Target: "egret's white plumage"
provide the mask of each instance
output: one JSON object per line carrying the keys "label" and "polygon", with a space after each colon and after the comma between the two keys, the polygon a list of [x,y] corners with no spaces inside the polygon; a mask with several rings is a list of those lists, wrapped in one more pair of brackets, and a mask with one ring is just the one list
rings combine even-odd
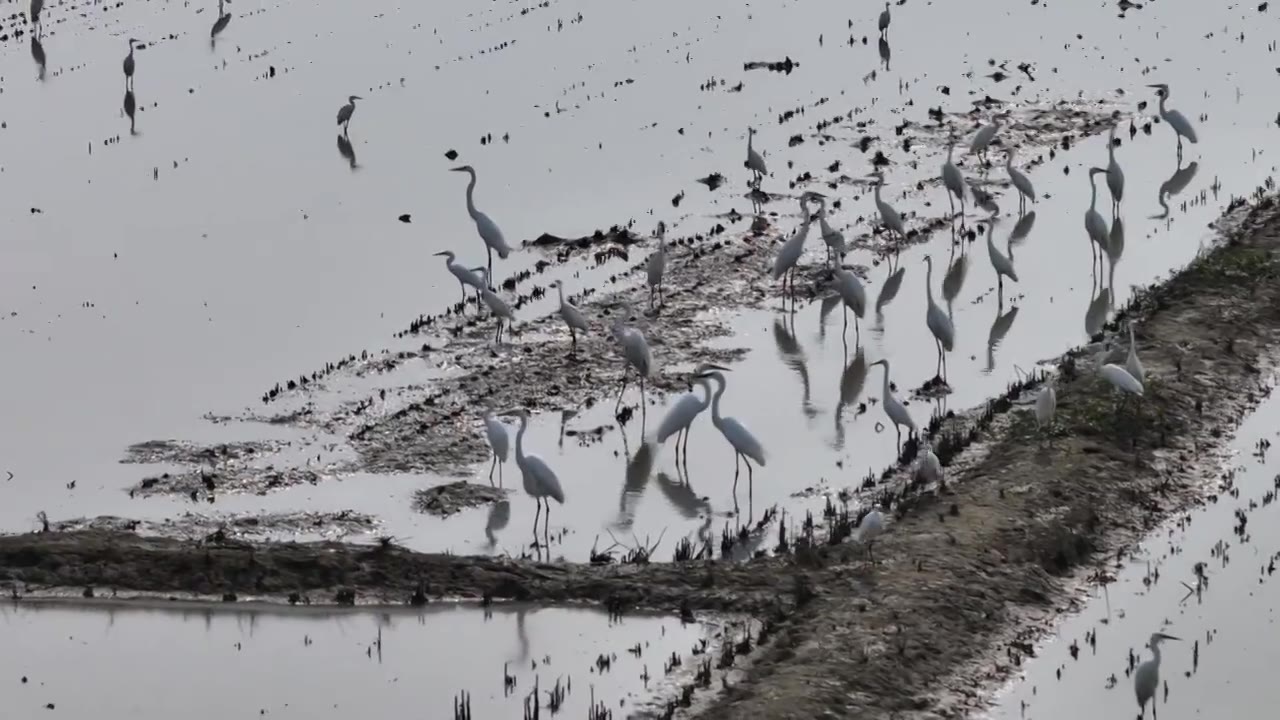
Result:
{"label": "egret's white plumage", "polygon": [[757,186],[764,176],[768,174],[767,168],[764,160],[760,153],[754,149],[753,144],[754,129],[749,127],[748,130],[748,144],[746,165],[755,175]]}
{"label": "egret's white plumage", "polygon": [[848,313],[851,309],[855,315],[855,330],[861,332],[856,322],[865,316],[867,302],[865,289],[859,278],[851,271],[843,267],[837,267],[834,271],[835,287],[844,305],[845,326],[847,329],[847,321]]}
{"label": "egret's white plumage", "polygon": [[827,212],[826,197],[819,195],[814,195],[820,207],[816,214],[819,224],[819,228],[822,238],[828,249],[828,262],[838,265],[847,251],[846,240],[841,232],[832,228],[827,221]]}
{"label": "egret's white plumage", "polygon": [[493,253],[497,252],[500,259],[507,259],[512,251],[496,223],[486,214],[476,208],[474,201],[474,192],[477,182],[477,176],[473,167],[468,165],[451,168],[456,172],[464,172],[468,174],[469,180],[466,190],[466,199],[467,211],[475,224],[478,232],[486,246],[489,260],[488,265],[488,273],[492,278],[492,267]]}
{"label": "egret's white plumage", "polygon": [[907,427],[910,433],[915,433],[917,429],[916,425],[903,403],[896,398],[892,393],[890,377],[890,362],[886,358],[871,364],[885,366],[882,401],[886,414],[893,423],[898,434],[898,442],[901,443],[901,426]]}
{"label": "egret's white plumage", "polygon": [[997,274],[998,288],[1002,290],[1003,277],[1008,277],[1017,283],[1018,278],[1010,257],[996,247],[993,240],[994,226],[997,218],[993,216],[988,220],[987,247],[990,261]]}
{"label": "egret's white plumage", "polygon": [[1109,382],[1112,386],[1123,393],[1132,394],[1140,396],[1144,394],[1144,385],[1139,381],[1124,368],[1116,364],[1106,364],[1099,371],[1103,378]]}
{"label": "egret's white plumage", "polygon": [[1091,241],[1099,252],[1105,252],[1108,248],[1108,228],[1103,218],[1096,208],[1096,197],[1097,193],[1096,174],[1105,173],[1105,169],[1095,167],[1090,169],[1091,201],[1089,208],[1085,214],[1085,227]]}
{"label": "egret's white plumage", "polygon": [[476,290],[478,295],[484,283],[480,276],[463,265],[456,262],[456,254],[451,251],[434,252],[434,256],[442,256],[446,258],[446,266],[448,270],[459,282],[462,295],[462,301],[465,307],[467,296],[466,288],[470,287]]}
{"label": "egret's white plumage", "polygon": [[1124,174],[1115,157],[1115,126],[1111,127],[1108,138],[1109,161],[1106,170],[1106,179],[1113,203],[1113,209],[1118,209],[1123,197],[1124,185]]}
{"label": "egret's white plumage", "polygon": [[663,281],[667,260],[667,250],[665,240],[665,223],[659,221],[656,235],[657,243],[657,248],[649,257],[646,264],[647,282],[650,292],[650,307],[653,308],[655,293],[660,296],[660,302],[664,302]]}
{"label": "egret's white plumage", "polygon": [[581,310],[565,298],[562,281],[558,280],[554,283],[557,288],[559,297],[559,314],[571,332],[571,338],[572,348],[576,349],[576,336],[577,332],[587,333],[589,327],[585,316]]}
{"label": "egret's white plumage", "polygon": [[901,215],[887,202],[881,198],[881,189],[884,183],[883,173],[877,171],[869,176],[875,180],[874,191],[874,201],[880,215],[882,222],[886,228],[897,234],[900,240],[905,241],[906,237],[904,224]]}
{"label": "egret's white plumage", "polygon": [[925,259],[927,267],[926,278],[926,297],[927,301],[926,322],[928,328],[934,337],[938,352],[938,362],[937,371],[939,378],[945,374],[945,353],[954,350],[955,330],[954,325],[951,319],[935,301],[932,292],[932,272],[933,268],[931,256],[926,255]]}
{"label": "egret's white plumage", "polygon": [[1013,165],[1015,151],[1011,146],[1006,152],[1006,169],[1012,184],[1019,194],[1019,201],[1020,209],[1025,208],[1025,204],[1028,199],[1034,204],[1036,200],[1033,184],[1027,175]]}
{"label": "egret's white plumage", "polygon": [[[811,220],[806,201],[810,196],[806,193],[799,198],[802,217],[802,223],[784,243],[775,259],[772,276],[775,281],[790,273],[792,285],[792,292],[794,292],[794,268],[802,255]],[[787,283],[784,279],[784,290]]]}
{"label": "egret's white plumage", "polygon": [[764,449],[760,442],[736,419],[722,416],[720,407],[721,399],[727,387],[727,382],[722,371],[728,369],[717,366],[708,366],[708,370],[698,376],[712,379],[718,384],[712,397],[712,424],[719,430],[735,451],[735,469],[734,490],[735,494],[740,469],[739,461],[745,462],[748,468],[749,478],[749,496],[753,490],[753,475],[751,461],[754,461],[762,467],[766,466],[766,457]]}
{"label": "egret's white plumage", "polygon": [[993,116],[991,123],[980,128],[971,143],[969,152],[972,154],[978,154],[985,161],[986,153],[988,148],[1000,130],[1002,121],[1005,115],[1002,113]]}
{"label": "egret's white plumage", "polygon": [[489,287],[489,276],[483,268],[477,268],[476,272],[480,273],[481,283],[478,289],[481,300],[498,320],[495,336],[495,343],[500,343],[504,321],[509,327],[514,321],[514,314],[510,306]]}
{"label": "egret's white plumage", "polygon": [[[676,443],[677,463],[681,447],[680,434],[684,435],[683,441],[686,460],[687,462],[687,447],[689,430],[696,419],[711,404],[712,390],[710,377],[695,377],[695,381],[705,392],[701,398],[695,390],[681,396],[672,407],[660,423],[656,436],[657,444],[663,444],[674,434],[677,438]],[[709,366],[700,366],[699,370]]]}
{"label": "egret's white plumage", "polygon": [[1125,366],[1126,371],[1140,384],[1145,386],[1145,370],[1137,353],[1133,327],[1134,323],[1128,321],[1129,349]]}
{"label": "egret's white plumage", "polygon": [[494,469],[497,468],[499,473],[499,484],[502,480],[502,471],[501,467],[509,458],[509,437],[506,426],[490,412],[486,412],[483,418],[484,422],[487,441],[492,451],[493,459],[490,470],[489,477],[492,486]]}
{"label": "egret's white plumage", "polygon": [[1148,87],[1156,88],[1160,97],[1159,108],[1159,116],[1176,132],[1179,156],[1181,152],[1183,138],[1196,145],[1198,141],[1195,131],[1190,122],[1179,111],[1167,109],[1166,104],[1169,94],[1169,86],[1165,84],[1153,84]]}
{"label": "egret's white plumage", "polygon": [[873,507],[868,513],[863,516],[858,526],[858,538],[867,544],[869,556],[874,563],[873,546],[874,540],[885,530],[885,517],[879,507]]}
{"label": "egret's white plumage", "polygon": [[1149,640],[1152,658],[1140,664],[1134,674],[1134,683],[1135,695],[1140,708],[1141,717],[1145,717],[1145,707],[1148,701],[1152,701],[1153,718],[1157,717],[1155,695],[1159,685],[1159,670],[1161,661],[1160,642],[1167,640],[1179,641],[1179,638],[1161,633],[1153,633]]}
{"label": "egret's white plumage", "polygon": [[1056,412],[1056,392],[1051,381],[1048,381],[1036,397],[1034,408],[1034,413],[1038,428],[1043,429],[1051,428]]}
{"label": "egret's white plumage", "polygon": [[624,304],[612,327],[612,334],[620,346],[625,361],[623,381],[615,407],[615,413],[617,412],[628,381],[630,370],[634,369],[638,376],[642,395],[641,408],[643,415],[646,409],[645,394],[645,380],[650,377],[654,367],[652,356],[647,339],[639,329],[625,325],[631,313],[630,304]]}
{"label": "egret's white plumage", "polygon": [[932,483],[937,484],[940,490],[945,487],[945,481],[944,472],[940,460],[933,450],[929,448],[920,460],[916,469],[916,475],[918,479],[926,483]]}
{"label": "egret's white plumage", "polygon": [[961,208],[961,217],[964,213],[965,201],[965,184],[962,173],[953,161],[953,155],[955,143],[954,139],[948,143],[948,151],[947,158],[942,167],[941,177],[944,187],[947,191],[952,213],[955,214],[955,200],[959,199]]}
{"label": "egret's white plumage", "polygon": [[538,512],[535,516],[534,531],[536,537],[537,523],[544,501],[546,506],[545,534],[549,536],[550,499],[554,499],[562,505],[566,499],[558,476],[540,456],[524,453],[523,440],[529,417],[528,411],[524,409],[512,409],[501,414],[520,418],[520,424],[515,443],[516,463],[522,474],[523,487],[527,494],[535,498],[538,505]]}

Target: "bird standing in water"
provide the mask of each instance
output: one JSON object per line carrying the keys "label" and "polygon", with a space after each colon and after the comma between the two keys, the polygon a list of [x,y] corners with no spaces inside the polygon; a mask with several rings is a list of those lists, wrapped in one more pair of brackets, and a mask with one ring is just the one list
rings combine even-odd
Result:
{"label": "bird standing in water", "polygon": [[127,89],[133,89],[133,78],[135,70],[134,47],[134,43],[137,42],[134,38],[128,38],[129,48],[129,52],[123,62],[123,71],[126,78],[126,85]]}
{"label": "bird standing in water", "polygon": [[337,115],[337,125],[342,126],[344,134],[349,130],[349,124],[356,107],[355,101],[363,99],[360,96],[349,96],[348,103],[340,108]]}

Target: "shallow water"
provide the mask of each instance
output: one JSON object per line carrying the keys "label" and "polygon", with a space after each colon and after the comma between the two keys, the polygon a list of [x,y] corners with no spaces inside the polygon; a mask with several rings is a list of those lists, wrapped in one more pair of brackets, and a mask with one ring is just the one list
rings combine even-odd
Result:
{"label": "shallow water", "polygon": [[[1276,442],[1280,399],[1270,398],[1242,425],[1233,444],[1235,454],[1217,480],[1214,502],[1159,526],[1132,556],[1127,556],[1105,591],[1092,586],[1077,613],[1065,618],[1022,669],[1018,680],[1004,690],[989,717],[1005,720],[1049,720],[1084,717],[1136,717],[1133,677],[1126,673],[1131,652],[1141,663],[1150,657],[1145,645],[1154,631],[1180,637],[1182,642],[1162,642],[1158,715],[1166,720],[1203,717],[1261,717],[1280,700],[1280,691],[1269,678],[1280,656],[1274,640],[1280,596],[1275,569],[1280,560],[1280,536],[1277,463],[1272,451],[1259,454],[1259,441]],[[1246,518],[1243,535],[1237,533],[1240,512]],[[1203,582],[1197,582],[1196,565],[1203,563]],[[1072,646],[1078,648],[1078,659],[1072,659]],[[1096,632],[1096,643],[1086,640]]]}
{"label": "shallow water", "polygon": [[[123,491],[157,470],[118,462],[129,444],[161,437],[212,442],[273,437],[295,443],[276,464],[350,458],[341,437],[252,423],[205,420],[255,411],[263,389],[354,352],[419,346],[423,339],[392,340],[415,317],[456,301],[457,285],[432,252],[451,247],[478,265],[484,254],[463,207],[464,178],[445,169],[466,161],[479,168],[478,202],[514,241],[547,232],[570,236],[634,218],[641,233],[666,218],[674,235],[702,232],[731,207],[749,213],[741,153],[748,123],[773,172],[763,187],[782,194],[799,174],[863,176],[876,149],[893,159],[885,196],[901,210],[939,215],[942,190],[914,186],[934,175],[943,152],[923,129],[909,154],[890,129],[906,119],[926,124],[928,106],[960,113],[985,94],[1022,103],[1076,100],[1134,114],[1149,82],[1172,82],[1171,104],[1196,122],[1202,140],[1183,155],[1199,169],[1165,220],[1154,220],[1158,187],[1179,167],[1170,130],[1160,124],[1117,150],[1126,174],[1126,250],[1111,282],[1118,307],[1131,291],[1191,259],[1229,198],[1249,193],[1273,171],[1260,145],[1274,131],[1268,39],[1237,36],[1256,11],[1170,0],[1118,17],[1114,6],[985,4],[1006,15],[994,23],[969,6],[894,5],[890,70],[881,68],[870,10],[846,29],[849,7],[834,3],[703,4],[553,2],[541,7],[283,3],[236,15],[213,48],[207,42],[213,8],[126,4],[86,17],[62,5],[46,10],[46,76],[37,81],[26,37],[4,42],[0,191],[10,202],[0,274],[0,336],[10,360],[0,386],[9,411],[0,416],[0,468],[15,475],[1,487],[0,528],[31,530],[41,509],[54,519],[103,514],[161,518],[192,506],[185,498],[132,499]],[[877,404],[864,415],[834,412],[846,360],[837,308],[822,328],[818,304],[800,308],[778,333],[776,312],[754,311],[730,318],[738,334],[726,344],[753,350],[732,372],[724,408],[762,438],[771,458],[735,501],[751,517],[811,486],[849,487],[893,460],[893,434]],[[968,249],[969,270],[953,306],[958,345],[949,357],[950,409],[968,408],[997,392],[1022,369],[1082,341],[1092,285],[1082,224],[1088,165],[1106,163],[1105,141],[1095,136],[1030,173],[1041,195],[1034,232],[1013,251],[1020,280],[998,298],[982,238]],[[551,514],[556,554],[582,560],[591,546],[664,537],[661,559],[679,536],[706,536],[735,520],[730,451],[704,419],[693,430],[688,485],[625,471],[642,438],[637,426],[581,449],[551,413],[536,420],[527,443],[557,468],[569,498]],[[205,513],[352,509],[377,515],[385,532],[416,548],[517,554],[526,550],[534,507],[522,493],[512,495],[509,523],[487,539],[488,509],[468,511],[443,521],[410,512],[411,490],[445,480],[429,476],[374,477],[356,473],[264,496],[223,497]],[[900,391],[919,386],[934,373],[935,354],[924,323],[923,252],[936,258],[935,295],[953,251],[947,233],[901,255],[903,286],[878,323],[869,313],[860,333],[867,362],[888,356]],[[415,362],[397,373],[353,380],[337,376],[307,399],[321,406],[428,381],[442,370]],[[851,237],[867,230],[872,207],[863,185],[813,186],[844,202],[830,222]],[[129,34],[156,45],[137,52],[138,135],[129,136],[119,66]],[[334,151],[334,112],[352,93],[363,96],[350,129],[356,170]],[[624,268],[618,260],[596,270],[577,260],[550,272],[576,291]],[[789,74],[743,69],[743,62],[788,57],[800,64]],[[864,128],[833,126],[824,145],[813,132],[817,121],[851,113]],[[788,233],[797,221],[790,195],[765,207]],[[611,422],[608,403],[569,421],[570,430]],[[498,264],[502,276],[529,267],[542,256],[529,250]],[[853,405],[880,396],[881,370],[874,367]],[[693,180],[716,170],[730,182],[713,193]],[[872,266],[867,292],[875,298],[889,269]],[[655,458],[655,471],[675,476],[670,447]],[[996,84],[988,58],[1008,63],[1009,79]],[[881,138],[865,156],[853,145],[863,133]],[[519,310],[530,318],[553,309],[546,299]],[[918,424],[928,421],[930,402],[909,404]],[[1047,155],[1045,147],[1023,147],[1020,162]],[[846,263],[873,266],[872,255],[854,251]],[[1034,146],[1034,138],[1016,128],[1006,136]],[[1014,226],[1010,217],[995,227],[999,242]],[[805,114],[779,123],[780,114],[803,106]],[[518,488],[518,471],[508,464],[506,483]],[[1015,67],[1032,62],[1034,83]],[[966,176],[975,164],[957,153]]]}
{"label": "shallow water", "polygon": [[[219,606],[142,609],[125,605],[89,610],[61,605],[4,605],[0,617],[9,649],[0,660],[7,711],[17,717],[34,717],[48,706],[61,717],[202,718],[249,717],[322,718],[420,716],[450,718],[455,696],[467,691],[475,717],[519,717],[537,678],[545,715],[548,692],[559,682],[568,689],[559,712],[570,717],[586,717],[592,694],[619,718],[643,710],[656,692],[671,692],[677,679],[696,664],[692,651],[710,630],[669,618],[630,616],[612,622],[601,612],[560,608],[432,606],[420,612],[403,609],[235,609]],[[683,663],[669,674],[663,671],[673,652]],[[504,670],[516,680],[509,693],[505,689]],[[607,656],[609,667],[597,669],[599,657]]]}

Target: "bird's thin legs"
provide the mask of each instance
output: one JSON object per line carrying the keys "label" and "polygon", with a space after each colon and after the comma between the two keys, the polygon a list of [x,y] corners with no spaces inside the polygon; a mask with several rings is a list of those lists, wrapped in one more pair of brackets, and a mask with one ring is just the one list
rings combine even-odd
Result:
{"label": "bird's thin legs", "polygon": [[576,354],[577,345],[576,344],[576,330],[571,327],[571,351],[570,356]]}
{"label": "bird's thin legs", "polygon": [[493,487],[493,478],[494,472],[498,464],[498,457],[496,453],[494,453],[489,474],[489,481]]}
{"label": "bird's thin legs", "polygon": [[491,247],[487,247],[488,255],[488,273],[486,277],[486,282],[492,289],[493,285],[493,272],[492,268],[493,262],[493,251]]}
{"label": "bird's thin legs", "polygon": [[629,372],[625,366],[624,368],[624,374],[621,388],[619,392],[615,406],[615,416],[620,408],[621,401],[627,385]]}
{"label": "bird's thin legs", "polygon": [[684,439],[683,444],[684,448],[684,466],[687,470],[688,456],[688,447],[689,435],[691,430],[691,426],[685,429],[684,434]]}
{"label": "bird's thin legs", "polygon": [[546,512],[544,522],[544,535],[546,542],[546,546],[549,550],[549,530],[550,510],[551,506],[549,497],[546,501]]}
{"label": "bird's thin legs", "polygon": [[642,421],[646,414],[646,408],[647,404],[645,394],[645,384],[643,374],[640,378],[640,385],[642,400],[641,399]]}
{"label": "bird's thin legs", "polygon": [[735,472],[733,489],[733,493],[736,499],[736,490],[739,477],[741,456],[735,452]]}
{"label": "bird's thin legs", "polygon": [[537,538],[537,531],[538,523],[542,507],[540,498],[535,498],[536,505],[537,509],[535,514],[535,518],[533,532],[536,544]]}
{"label": "bird's thin legs", "polygon": [[753,498],[753,471],[751,462],[744,458],[743,462],[748,467],[749,483],[749,508],[751,507]]}

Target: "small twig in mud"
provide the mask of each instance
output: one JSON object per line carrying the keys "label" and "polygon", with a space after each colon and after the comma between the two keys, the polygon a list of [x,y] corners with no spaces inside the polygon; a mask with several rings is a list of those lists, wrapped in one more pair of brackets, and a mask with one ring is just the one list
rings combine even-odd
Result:
{"label": "small twig in mud", "polygon": [[41,532],[46,533],[50,532],[50,524],[46,512],[42,510],[37,513],[37,518],[40,522],[42,527]]}
{"label": "small twig in mud", "polygon": [[[655,542],[650,547],[643,544],[633,535],[634,546],[629,546],[617,539],[608,528],[606,531],[614,541],[615,545],[626,548],[627,552],[620,561],[624,564],[648,564],[665,535],[666,529],[665,527]],[[646,543],[648,538],[646,535]]]}

